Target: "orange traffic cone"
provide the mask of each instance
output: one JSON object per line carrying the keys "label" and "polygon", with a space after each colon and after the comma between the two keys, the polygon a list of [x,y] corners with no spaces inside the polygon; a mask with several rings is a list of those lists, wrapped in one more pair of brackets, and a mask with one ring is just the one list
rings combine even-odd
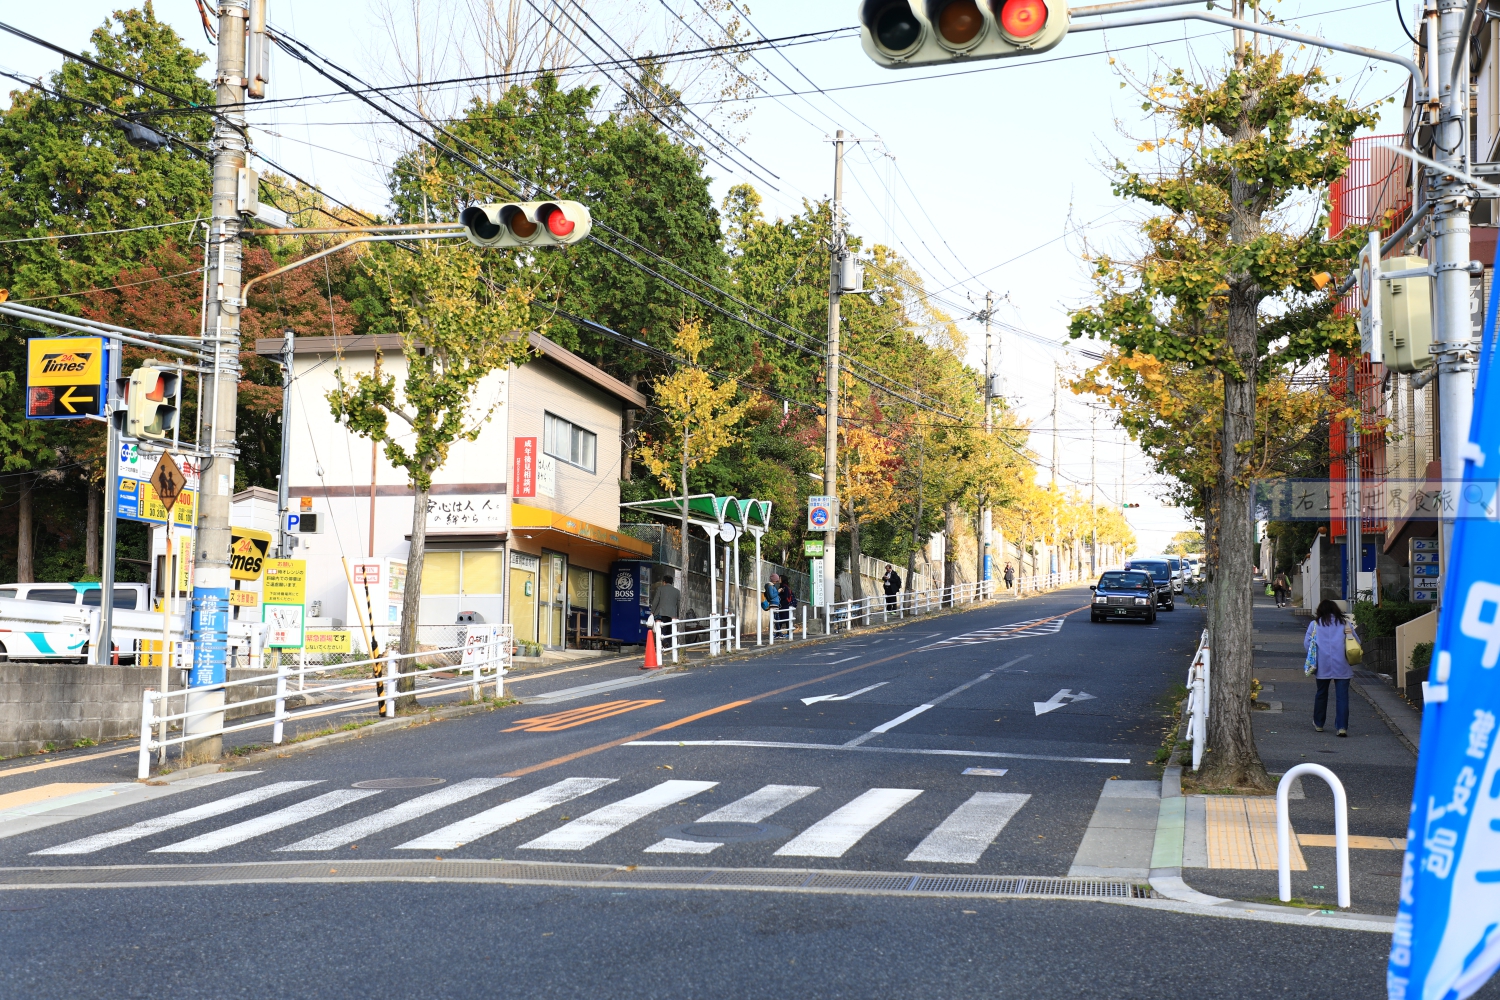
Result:
{"label": "orange traffic cone", "polygon": [[654,669],[659,669],[661,665],[655,639],[655,629],[648,629],[645,650],[644,660],[641,669],[647,670]]}

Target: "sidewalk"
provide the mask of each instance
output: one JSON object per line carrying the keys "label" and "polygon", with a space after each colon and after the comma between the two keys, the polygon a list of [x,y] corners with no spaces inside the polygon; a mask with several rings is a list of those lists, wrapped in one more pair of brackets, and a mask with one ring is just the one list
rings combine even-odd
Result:
{"label": "sidewalk", "polygon": [[[1326,765],[1340,778],[1348,794],[1352,910],[1367,913],[1395,914],[1420,732],[1420,715],[1375,674],[1358,670],[1351,685],[1349,737],[1335,736],[1333,691],[1324,733],[1314,732],[1311,716],[1316,683],[1304,675],[1302,637],[1309,622],[1258,593],[1254,601],[1255,674],[1263,686],[1260,699],[1272,708],[1255,712],[1251,720],[1262,763],[1276,776],[1305,761]],[[1202,893],[1244,900],[1274,901],[1277,896],[1275,797],[1188,795],[1186,803],[1182,877],[1187,884]],[[1292,896],[1336,909],[1333,796],[1323,781],[1310,776],[1299,779],[1289,798],[1291,820],[1298,842],[1292,852]]]}

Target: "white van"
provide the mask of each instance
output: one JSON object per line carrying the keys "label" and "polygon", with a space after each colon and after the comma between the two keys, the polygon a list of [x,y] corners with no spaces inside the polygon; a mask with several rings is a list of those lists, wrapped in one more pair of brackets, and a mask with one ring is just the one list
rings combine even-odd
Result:
{"label": "white van", "polygon": [[[0,599],[13,599],[97,608],[101,606],[102,590],[98,582],[78,583],[38,583],[8,584],[0,587]],[[117,610],[151,611],[152,606],[148,583],[119,583],[114,584],[113,607]]]}

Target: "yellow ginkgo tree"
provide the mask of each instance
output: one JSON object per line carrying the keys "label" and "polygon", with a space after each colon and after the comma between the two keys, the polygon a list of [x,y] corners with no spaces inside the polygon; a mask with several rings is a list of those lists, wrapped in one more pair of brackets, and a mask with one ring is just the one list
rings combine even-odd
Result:
{"label": "yellow ginkgo tree", "polygon": [[652,475],[668,490],[681,488],[681,568],[685,582],[688,563],[688,519],[689,473],[739,441],[738,427],[753,399],[740,399],[739,384],[732,380],[718,382],[697,364],[702,354],[714,344],[711,335],[696,321],[682,321],[673,338],[677,353],[689,363],[652,381],[655,401],[661,413],[660,432],[644,434],[636,454]]}

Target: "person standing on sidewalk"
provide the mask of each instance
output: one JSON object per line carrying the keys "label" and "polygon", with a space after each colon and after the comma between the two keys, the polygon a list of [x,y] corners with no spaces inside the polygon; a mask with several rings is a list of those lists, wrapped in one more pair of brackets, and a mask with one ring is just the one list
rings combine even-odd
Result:
{"label": "person standing on sidewalk", "polygon": [[1314,729],[1319,732],[1324,731],[1330,683],[1335,687],[1335,726],[1338,737],[1347,737],[1349,710],[1349,686],[1353,673],[1345,654],[1346,637],[1357,635],[1334,600],[1324,600],[1317,606],[1315,620],[1310,623],[1304,638],[1304,649],[1315,641],[1317,660],[1316,680],[1317,688],[1313,709]]}
{"label": "person standing on sidewalk", "polygon": [[886,613],[894,613],[897,609],[897,600],[902,587],[902,582],[900,577],[892,566],[888,566],[882,580],[883,588],[886,599]]}
{"label": "person standing on sidewalk", "polygon": [[793,636],[794,628],[794,612],[799,603],[788,579],[782,577],[779,584],[779,594],[786,638],[790,640]]}
{"label": "person standing on sidewalk", "polygon": [[1006,589],[1010,590],[1013,585],[1015,577],[1015,571],[1012,565],[1008,561],[1005,566],[1003,575]]}
{"label": "person standing on sidewalk", "polygon": [[664,574],[651,600],[650,610],[655,619],[663,624],[661,632],[664,649],[675,645],[671,623],[680,615],[680,591],[673,585],[674,575],[669,572]]}

